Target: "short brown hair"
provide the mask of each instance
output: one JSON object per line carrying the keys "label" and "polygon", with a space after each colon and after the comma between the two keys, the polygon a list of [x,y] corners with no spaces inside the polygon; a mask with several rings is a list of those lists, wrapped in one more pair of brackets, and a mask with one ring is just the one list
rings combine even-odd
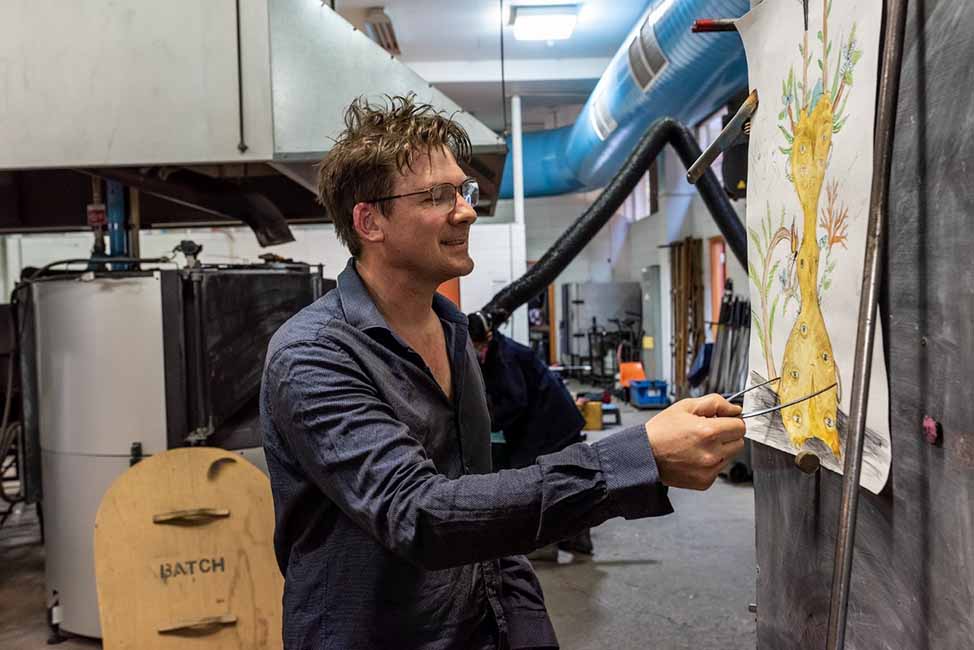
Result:
{"label": "short brown hair", "polygon": [[325,207],[335,226],[337,235],[355,258],[361,253],[361,244],[353,226],[353,208],[357,203],[392,194],[394,175],[410,169],[417,155],[430,153],[433,149],[447,146],[458,161],[470,160],[471,143],[465,130],[444,113],[427,104],[415,103],[415,96],[411,93],[406,96],[386,96],[387,103],[376,105],[361,97],[353,101],[345,113],[345,128],[319,165],[317,189],[319,202]]}

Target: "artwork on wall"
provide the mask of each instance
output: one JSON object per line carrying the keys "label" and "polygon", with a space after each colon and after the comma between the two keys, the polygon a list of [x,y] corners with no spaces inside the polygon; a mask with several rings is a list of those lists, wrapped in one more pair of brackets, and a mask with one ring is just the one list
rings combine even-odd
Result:
{"label": "artwork on wall", "polygon": [[[748,420],[748,438],[794,454],[802,450],[814,451],[824,467],[841,474],[851,386],[873,161],[873,137],[882,3],[878,0],[766,0],[736,23],[746,47],[751,90],[757,89],[760,103],[750,128],[747,213],[748,259],[752,312],[749,385],[771,382],[746,394],[745,411],[790,404],[777,411]],[[890,463],[888,383],[883,354],[882,331],[877,332],[869,395],[861,485],[877,494],[886,484]]]}

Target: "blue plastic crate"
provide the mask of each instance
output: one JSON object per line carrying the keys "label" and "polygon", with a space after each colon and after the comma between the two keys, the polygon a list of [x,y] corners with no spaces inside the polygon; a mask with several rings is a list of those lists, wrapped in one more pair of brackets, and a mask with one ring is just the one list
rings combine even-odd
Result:
{"label": "blue plastic crate", "polygon": [[664,380],[632,380],[630,383],[630,403],[637,408],[666,408],[670,403],[667,396],[668,392],[667,389],[668,383]]}

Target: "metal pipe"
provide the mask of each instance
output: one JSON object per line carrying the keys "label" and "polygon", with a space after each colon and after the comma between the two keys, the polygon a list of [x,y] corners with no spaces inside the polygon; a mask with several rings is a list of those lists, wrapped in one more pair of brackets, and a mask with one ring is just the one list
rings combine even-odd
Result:
{"label": "metal pipe", "polygon": [[524,224],[524,186],[523,167],[522,124],[521,99],[520,95],[513,95],[511,100],[512,156],[514,189],[513,194],[515,224]]}
{"label": "metal pipe", "polygon": [[887,227],[888,193],[906,17],[907,0],[887,0],[884,43],[874,144],[875,154],[866,245],[852,383],[848,436],[845,442],[845,457],[842,494],[833,573],[827,643],[827,650],[842,650],[845,645],[849,593],[855,538],[864,435],[873,351],[883,249]]}
{"label": "metal pipe", "polygon": [[733,32],[737,31],[736,22],[737,19],[696,19],[691,27],[691,33]]}
{"label": "metal pipe", "polygon": [[[176,264],[172,257],[145,258],[123,257],[93,257],[87,258],[71,258],[54,261],[34,271],[29,277],[25,278],[25,282],[29,282],[37,279],[41,277],[54,267],[63,265],[80,264],[103,264],[109,262],[119,262],[139,264]],[[78,273],[83,273],[79,269]]]}
{"label": "metal pipe", "polygon": [[193,290],[192,300],[194,333],[193,340],[193,354],[195,361],[195,377],[196,383],[194,395],[197,409],[196,428],[192,436],[204,440],[208,432],[209,417],[207,405],[206,358],[204,335],[204,324],[202,288],[203,277],[201,272],[194,270],[191,274],[191,279]]}
{"label": "metal pipe", "polygon": [[240,0],[236,0],[235,8],[236,22],[236,43],[238,86],[238,111],[239,141],[237,147],[241,154],[245,153],[248,149],[245,139],[243,83],[241,40]]}
{"label": "metal pipe", "polygon": [[[92,257],[105,256],[106,252],[104,237],[105,216],[106,217],[101,188],[102,178],[91,176],[90,181],[91,185],[92,199],[87,211],[88,225],[92,228],[93,242],[91,253]],[[89,270],[95,271],[104,269],[99,264],[92,262],[89,266]]]}
{"label": "metal pipe", "polygon": [[[667,144],[672,146],[687,169],[702,155],[694,134],[673,118],[660,118],[650,125],[619,171],[585,212],[568,228],[531,269],[500,291],[478,313],[478,317],[471,320],[471,336],[475,339],[505,322],[513,311],[535,296],[554,280],[612,217]],[[747,248],[745,228],[729,200],[720,181],[709,167],[695,186],[731,250],[743,266],[747,268]]]}
{"label": "metal pipe", "polygon": [[[128,241],[128,254],[135,259],[141,257],[140,248],[140,239],[141,219],[140,196],[138,189],[134,188],[129,188],[129,218]],[[133,268],[138,269],[138,263]]]}
{"label": "metal pipe", "polygon": [[[127,246],[125,204],[124,196],[125,188],[120,182],[110,180],[106,182],[107,188],[107,209],[109,240],[109,252],[111,257],[123,257],[128,256]],[[113,270],[124,269],[124,266],[112,264]]]}

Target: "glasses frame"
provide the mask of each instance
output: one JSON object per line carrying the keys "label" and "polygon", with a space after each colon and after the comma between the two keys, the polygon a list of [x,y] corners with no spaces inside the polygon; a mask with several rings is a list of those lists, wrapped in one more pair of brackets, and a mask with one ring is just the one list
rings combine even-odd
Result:
{"label": "glasses frame", "polygon": [[[476,184],[478,193],[478,200],[469,206],[474,209],[479,201],[479,181],[473,177],[467,177],[458,185],[446,182],[436,184],[424,189],[406,193],[381,197],[364,201],[366,203],[378,203],[396,199],[425,194],[429,194],[429,198],[433,203],[433,207],[439,207],[432,191],[441,187],[448,186],[453,189],[451,211],[456,208],[456,199],[458,195],[463,196],[462,191],[462,187],[469,182]],[[465,202],[468,199],[464,198]]]}

